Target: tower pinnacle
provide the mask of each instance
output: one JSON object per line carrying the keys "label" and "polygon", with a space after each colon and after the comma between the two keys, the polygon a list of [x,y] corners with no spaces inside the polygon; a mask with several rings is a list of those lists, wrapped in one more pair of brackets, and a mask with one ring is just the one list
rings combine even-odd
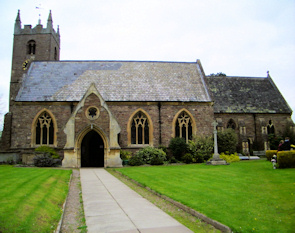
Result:
{"label": "tower pinnacle", "polygon": [[17,16],[15,22],[15,24],[14,33],[20,32],[18,31],[21,30],[21,25],[20,14],[20,10],[18,10]]}
{"label": "tower pinnacle", "polygon": [[52,29],[53,28],[53,24],[51,10],[50,10],[47,22],[47,29]]}

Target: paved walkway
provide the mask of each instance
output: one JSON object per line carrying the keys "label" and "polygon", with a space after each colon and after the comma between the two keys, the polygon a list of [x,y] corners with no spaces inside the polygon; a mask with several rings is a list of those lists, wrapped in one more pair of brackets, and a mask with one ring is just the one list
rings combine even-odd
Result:
{"label": "paved walkway", "polygon": [[82,188],[82,195],[85,215],[88,232],[128,232],[177,233],[182,233],[193,232],[181,224],[154,205],[145,199],[102,168],[82,168],[80,171],[80,176]]}

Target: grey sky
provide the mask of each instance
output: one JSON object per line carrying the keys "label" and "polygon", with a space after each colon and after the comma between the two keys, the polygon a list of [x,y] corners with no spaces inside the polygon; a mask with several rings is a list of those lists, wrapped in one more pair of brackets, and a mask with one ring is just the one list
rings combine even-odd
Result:
{"label": "grey sky", "polygon": [[[47,1],[37,0],[16,1],[0,0],[0,28],[2,37],[0,45],[2,70],[0,74],[0,91],[3,100],[8,101],[14,23],[18,9],[20,9],[22,25],[30,24],[34,27],[38,21],[38,14],[41,13],[41,21],[45,28],[49,11],[52,10],[54,29],[60,24],[61,42],[61,60],[141,60],[164,61],[185,61],[192,62],[200,59],[206,74],[222,72],[230,76],[243,76],[266,77],[268,71],[281,92],[293,110],[295,109],[295,88],[293,75],[295,71],[295,0],[208,0],[204,1],[198,0],[80,0]],[[41,6],[41,10],[36,10],[35,6]]]}

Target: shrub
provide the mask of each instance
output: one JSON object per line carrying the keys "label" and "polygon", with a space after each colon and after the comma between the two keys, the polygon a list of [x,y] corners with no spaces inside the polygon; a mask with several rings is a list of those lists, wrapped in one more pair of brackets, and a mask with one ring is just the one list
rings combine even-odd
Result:
{"label": "shrub", "polygon": [[168,163],[177,163],[178,161],[173,155],[169,154],[168,153],[167,158]]}
{"label": "shrub", "polygon": [[35,157],[33,158],[34,164],[35,166],[40,167],[51,167],[56,166],[61,163],[61,160],[59,155],[53,148],[46,146],[41,146],[35,149]]}
{"label": "shrub", "polygon": [[266,157],[268,161],[270,161],[275,153],[276,154],[277,154],[277,150],[267,150],[266,153]]}
{"label": "shrub", "polygon": [[124,150],[120,150],[120,157],[122,160],[126,160],[130,159],[132,153],[129,151]]}
{"label": "shrub", "polygon": [[136,155],[132,156],[129,160],[128,164],[131,166],[139,166],[144,164],[144,162],[141,156],[139,155]]}
{"label": "shrub", "polygon": [[197,136],[192,139],[194,140],[189,140],[188,147],[191,154],[192,154],[194,158],[194,162],[201,163],[210,159],[212,155],[213,151],[213,142],[212,137],[205,137]]}
{"label": "shrub", "polygon": [[59,154],[55,151],[55,149],[48,146],[41,146],[37,148],[36,147],[35,152],[38,152],[49,153],[52,158],[55,159],[60,159],[60,158]]}
{"label": "shrub", "polygon": [[218,147],[218,151],[219,153],[228,151],[231,155],[232,154],[236,152],[238,140],[237,135],[233,129],[229,128],[225,130],[221,132],[222,131],[218,131],[217,136]]}
{"label": "shrub", "polygon": [[279,168],[295,168],[295,151],[293,150],[289,151],[279,151],[277,154],[277,163]]}
{"label": "shrub", "polygon": [[149,164],[154,165],[163,165],[164,164],[164,160],[162,158],[158,157],[154,157],[151,159],[151,163]]}
{"label": "shrub", "polygon": [[33,157],[34,162],[34,165],[38,167],[51,167],[55,166],[56,162],[55,159],[53,159],[49,153],[45,153],[43,154],[36,154],[34,158]]}
{"label": "shrub", "polygon": [[222,152],[220,155],[220,158],[224,160],[228,163],[231,163],[240,161],[240,159],[237,153],[231,154],[227,154]]}
{"label": "shrub", "polygon": [[158,161],[162,161],[166,160],[166,153],[161,149],[159,149],[151,147],[145,147],[137,152],[136,155],[140,156],[142,158],[143,162],[147,164],[151,164],[152,160],[154,159],[155,164],[157,160]]}
{"label": "shrub", "polygon": [[187,153],[183,155],[181,159],[183,162],[189,164],[189,163],[193,163],[195,161],[194,157],[191,153]]}
{"label": "shrub", "polygon": [[279,136],[277,136],[274,134],[270,134],[268,135],[268,139],[269,145],[271,150],[277,150],[279,145],[280,141],[284,139],[283,138]]}
{"label": "shrub", "polygon": [[162,149],[166,154],[166,156],[168,152],[168,148],[167,147],[163,145],[159,145],[158,149]]}
{"label": "shrub", "polygon": [[184,155],[188,150],[188,145],[186,143],[185,139],[183,138],[176,137],[171,139],[169,145],[169,149],[171,150],[172,154],[175,158],[177,160],[181,160],[182,155]]}

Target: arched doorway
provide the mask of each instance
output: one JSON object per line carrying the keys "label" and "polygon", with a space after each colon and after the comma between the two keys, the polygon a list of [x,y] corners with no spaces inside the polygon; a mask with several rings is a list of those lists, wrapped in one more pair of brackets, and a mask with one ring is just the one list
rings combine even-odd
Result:
{"label": "arched doorway", "polygon": [[81,144],[81,167],[104,167],[104,144],[103,140],[99,134],[95,131],[93,130],[89,132],[84,136],[84,137]]}

